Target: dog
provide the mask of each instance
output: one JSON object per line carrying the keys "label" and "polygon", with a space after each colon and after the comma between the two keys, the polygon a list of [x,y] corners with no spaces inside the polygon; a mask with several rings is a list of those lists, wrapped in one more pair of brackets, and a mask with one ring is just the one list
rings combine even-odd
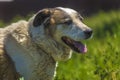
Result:
{"label": "dog", "polygon": [[83,54],[87,52],[87,48],[85,44],[83,44],[80,40],[91,38],[93,32],[92,29],[83,23],[82,20],[83,19],[79,13],[73,9],[60,7],[57,7],[53,8],[46,8],[41,10],[37,13],[31,18],[27,21],[23,20],[19,21],[8,26],[0,29],[0,80],[17,80],[22,76],[26,80],[53,80],[55,76],[56,72],[57,62],[60,61],[64,61],[70,59],[73,51],[77,52],[78,53],[83,53]]}

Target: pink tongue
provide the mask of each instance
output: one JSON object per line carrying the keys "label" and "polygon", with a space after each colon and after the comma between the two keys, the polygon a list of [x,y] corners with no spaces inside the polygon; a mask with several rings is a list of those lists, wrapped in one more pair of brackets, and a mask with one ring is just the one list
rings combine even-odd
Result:
{"label": "pink tongue", "polygon": [[76,42],[74,43],[75,47],[77,47],[80,52],[82,53],[86,53],[87,52],[87,48],[86,45],[85,45],[80,42]]}

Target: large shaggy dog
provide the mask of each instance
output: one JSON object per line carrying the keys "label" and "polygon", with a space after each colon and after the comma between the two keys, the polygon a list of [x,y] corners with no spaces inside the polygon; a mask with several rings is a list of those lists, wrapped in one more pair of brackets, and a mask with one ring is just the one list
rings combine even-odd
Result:
{"label": "large shaggy dog", "polygon": [[71,57],[72,51],[73,50],[79,53],[85,53],[87,50],[86,45],[83,44],[79,41],[82,39],[86,39],[90,38],[92,34],[92,30],[84,24],[82,22],[82,18],[78,12],[72,9],[68,8],[57,7],[55,8],[48,8],[41,10],[31,18],[28,22],[26,21],[20,21],[16,23],[14,23],[7,27],[3,28],[0,29],[0,80],[17,80],[20,78],[19,77],[23,76],[25,80],[51,80],[54,78],[56,67],[57,61],[62,61],[67,60]]}

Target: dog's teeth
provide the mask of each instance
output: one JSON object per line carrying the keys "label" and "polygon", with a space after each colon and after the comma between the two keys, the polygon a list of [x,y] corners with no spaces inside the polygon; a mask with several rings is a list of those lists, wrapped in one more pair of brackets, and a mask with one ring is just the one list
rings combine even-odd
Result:
{"label": "dog's teeth", "polygon": [[84,44],[85,46],[86,48],[86,43]]}

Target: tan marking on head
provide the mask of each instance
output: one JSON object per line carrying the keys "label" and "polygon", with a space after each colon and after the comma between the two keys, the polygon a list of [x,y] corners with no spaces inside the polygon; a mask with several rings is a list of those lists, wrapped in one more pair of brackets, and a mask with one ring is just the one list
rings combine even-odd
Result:
{"label": "tan marking on head", "polygon": [[2,45],[0,45],[0,49],[1,49],[5,46]]}
{"label": "tan marking on head", "polygon": [[0,54],[4,53],[4,50],[0,49]]}
{"label": "tan marking on head", "polygon": [[54,25],[56,21],[52,18],[50,20],[50,24],[53,25]]}
{"label": "tan marking on head", "polygon": [[44,14],[49,14],[49,10],[47,9],[42,10],[44,11]]}
{"label": "tan marking on head", "polygon": [[54,19],[56,25],[57,24],[64,22],[65,18],[69,17],[70,16],[63,11],[59,9],[55,9],[51,17]]}

